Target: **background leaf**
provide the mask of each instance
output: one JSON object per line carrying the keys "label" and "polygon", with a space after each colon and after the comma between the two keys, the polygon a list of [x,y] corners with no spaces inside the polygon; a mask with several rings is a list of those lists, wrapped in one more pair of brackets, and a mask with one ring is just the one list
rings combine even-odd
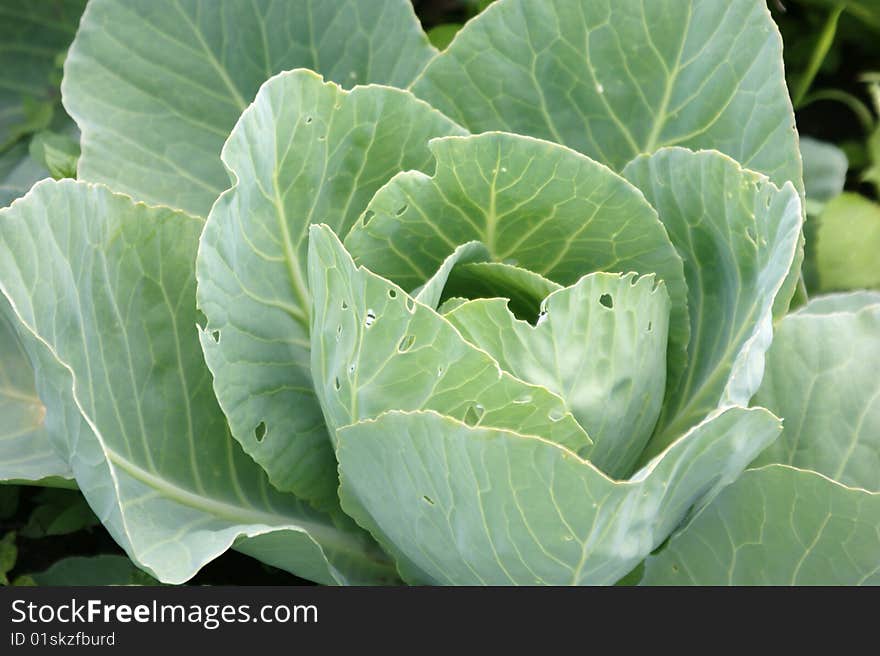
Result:
{"label": "background leaf", "polygon": [[18,585],[65,586],[99,586],[122,585],[159,585],[157,581],[136,567],[126,557],[111,555],[98,555],[89,557],[70,557],[59,560],[45,571],[24,576],[14,582]]}
{"label": "background leaf", "polygon": [[821,214],[816,236],[816,257],[820,290],[827,291],[872,288],[880,289],[880,265],[877,260],[880,249],[880,206],[864,197],[853,193],[844,193],[828,203]]}
{"label": "background leaf", "polygon": [[0,207],[4,207],[10,204],[17,198],[24,195],[35,182],[49,176],[49,172],[44,165],[29,156],[28,145],[21,141],[0,154]]}
{"label": "background leaf", "polygon": [[5,0],[0,7],[0,77],[0,152],[22,136],[49,125],[58,99],[57,84],[53,83],[52,74],[57,65],[57,56],[66,50],[74,36],[79,18],[86,4],[86,0]]}
{"label": "background leaf", "polygon": [[38,494],[35,500],[37,505],[31,513],[27,523],[19,532],[22,537],[34,539],[49,536],[69,534],[95,525],[100,523],[82,495],[78,491],[58,489],[45,489]]}
{"label": "background leaf", "polygon": [[803,136],[800,140],[800,147],[803,158],[804,172],[804,181],[807,199],[807,212],[812,214],[819,213],[825,204],[843,192],[849,163],[846,154],[834,145]]}

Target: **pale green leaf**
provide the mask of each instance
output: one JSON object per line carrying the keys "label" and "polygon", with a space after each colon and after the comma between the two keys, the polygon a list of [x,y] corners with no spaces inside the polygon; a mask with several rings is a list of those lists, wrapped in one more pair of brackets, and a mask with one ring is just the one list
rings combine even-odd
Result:
{"label": "pale green leaf", "polygon": [[855,292],[831,294],[811,298],[808,304],[797,310],[794,314],[824,315],[839,312],[857,312],[867,307],[880,304],[880,292],[864,291],[855,291]]}
{"label": "pale green leaf", "polygon": [[407,92],[380,86],[358,87],[350,93],[306,70],[278,74],[262,88],[254,104],[245,112],[224,148],[223,160],[237,183],[215,203],[202,236],[198,259],[198,303],[208,320],[201,337],[205,357],[214,377],[214,389],[237,441],[268,473],[273,485],[325,506],[338,505],[335,457],[311,383],[309,349],[309,317],[311,298],[307,283],[308,228],[311,223],[325,222],[344,235],[376,190],[399,170],[428,167],[432,158],[426,144],[432,136],[461,133],[461,129]]}
{"label": "pale green leaf", "polygon": [[438,314],[445,315],[452,311],[463,304],[469,302],[470,299],[459,297],[452,297],[444,301],[437,310]]}
{"label": "pale green leaf", "polygon": [[495,429],[470,426],[430,412],[392,413],[340,429],[338,435],[343,507],[374,534],[397,559],[401,574],[414,583],[467,585],[538,584],[564,585],[611,584],[626,574],[663,541],[688,512],[735,479],[753,456],[778,435],[778,420],[764,410],[728,409],[699,425],[628,482],[615,482],[568,450],[541,439]]}
{"label": "pale green leaf", "polygon": [[414,300],[396,285],[356,265],[333,232],[327,226],[313,226],[309,242],[309,284],[315,299],[312,321],[312,367],[317,394],[332,435],[342,426],[379,415],[388,410],[433,410],[473,425],[522,430],[585,453],[591,440],[566,409],[563,400],[542,386],[530,385],[504,372],[490,355],[464,340],[452,325],[431,308]]}
{"label": "pale green leaf", "polygon": [[816,257],[821,291],[830,291],[869,288],[880,289],[880,213],[880,204],[875,203],[860,195],[847,192],[837,197],[826,205],[821,215],[816,237]]}
{"label": "pale green leaf", "polygon": [[855,312],[837,311],[826,314],[795,313],[778,324],[772,346],[768,353],[764,380],[754,400],[754,404],[766,407],[786,420],[782,436],[759,457],[757,464],[781,463],[819,472],[845,485],[880,492],[880,325],[880,302]]}
{"label": "pale green leaf", "polygon": [[414,92],[473,132],[503,130],[558,141],[619,170],[637,155],[672,145],[721,150],[749,168],[765,173],[780,186],[789,180],[802,190],[802,179],[794,116],[784,77],[781,38],[764,0],[589,0],[500,0],[463,28],[452,44],[431,63],[413,86]]}
{"label": "pale green leaf", "polygon": [[660,411],[665,387],[669,299],[662,283],[656,286],[654,276],[590,274],[574,285],[549,295],[542,304],[540,314],[531,318],[536,325],[514,319],[505,299],[471,300],[445,315],[467,340],[485,350],[496,359],[504,370],[529,383],[542,385],[562,398],[577,421],[589,434],[594,444],[589,454],[591,463],[614,478],[629,475],[652,433]]}
{"label": "pale green leaf", "polygon": [[0,213],[0,287],[10,302],[18,327],[31,343],[39,395],[47,407],[47,428],[56,451],[68,459],[78,486],[99,518],[136,564],[166,582],[182,582],[233,544],[242,551],[258,550],[266,534],[289,546],[270,562],[305,577],[326,583],[388,580],[393,574],[366,536],[341,517],[328,517],[291,495],[275,492],[262,471],[229,435],[224,416],[217,405],[197,338],[194,263],[202,221],[167,208],[150,208],[100,187],[72,181],[43,181],[25,197]]}
{"label": "pale green leaf", "polygon": [[206,215],[217,196],[229,185],[219,154],[228,134],[263,82],[281,71],[308,67],[347,87],[374,82],[406,87],[436,51],[429,45],[408,0],[290,0],[282,3],[272,0],[91,0],[66,62],[62,88],[65,106],[83,131],[79,178],[103,183],[140,199]]}
{"label": "pale green leaf", "polygon": [[344,241],[357,262],[409,290],[425,282],[457,245],[473,240],[481,241],[489,250],[492,260],[522,267],[564,285],[573,284],[585,274],[596,271],[654,273],[665,282],[673,304],[670,324],[671,378],[676,378],[683,369],[688,333],[687,293],[681,262],[654,210],[638,190],[607,168],[563,146],[518,135],[491,133],[477,136],[436,139],[430,143],[438,165],[432,178],[420,172],[401,173],[376,193],[364,215]]}
{"label": "pale green leaf", "polygon": [[692,337],[688,349],[688,368],[682,383],[667,395],[655,437],[651,440],[646,457],[656,454],[721,404],[745,405],[758,388],[762,377],[764,355],[772,339],[772,310],[789,271],[797,267],[802,221],[801,206],[797,191],[788,183],[780,190],[764,176],[742,169],[734,160],[714,151],[694,152],[677,148],[659,150],[655,155],[636,158],[624,172],[656,208],[683,262],[687,285]]}
{"label": "pale green leaf", "polygon": [[450,276],[455,269],[466,264],[483,262],[490,257],[488,249],[481,243],[477,241],[472,241],[459,246],[447,257],[434,275],[421,287],[414,294],[415,300],[434,309],[440,305],[442,297],[446,296],[445,292]]}
{"label": "pale green leaf", "polygon": [[800,470],[781,465],[773,465],[745,472],[733,485],[727,488],[658,554],[647,559],[642,585],[880,585],[880,494],[849,488],[813,472]]}
{"label": "pale green leaf", "polygon": [[8,302],[0,294],[0,481],[36,481],[55,476],[69,479],[72,475],[65,461],[55,452],[45,428],[46,409],[37,395],[32,367],[24,347],[14,327]]}

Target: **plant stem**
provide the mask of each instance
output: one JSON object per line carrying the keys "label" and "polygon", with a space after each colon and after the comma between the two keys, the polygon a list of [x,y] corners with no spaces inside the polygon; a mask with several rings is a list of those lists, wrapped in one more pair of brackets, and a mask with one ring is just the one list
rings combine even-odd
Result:
{"label": "plant stem", "polygon": [[804,305],[809,301],[809,296],[804,279],[803,272],[799,277],[796,289],[789,307],[789,312],[793,311],[798,308]]}
{"label": "plant stem", "polygon": [[827,55],[835,38],[839,19],[845,9],[845,5],[839,4],[832,9],[820,34],[807,68],[800,80],[793,98],[794,109],[799,109]]}
{"label": "plant stem", "polygon": [[840,102],[848,107],[858,118],[866,133],[870,133],[874,131],[875,120],[871,111],[865,103],[855,96],[842,90],[832,89],[826,89],[812,93],[804,99],[800,106],[801,109],[815,102],[824,100]]}

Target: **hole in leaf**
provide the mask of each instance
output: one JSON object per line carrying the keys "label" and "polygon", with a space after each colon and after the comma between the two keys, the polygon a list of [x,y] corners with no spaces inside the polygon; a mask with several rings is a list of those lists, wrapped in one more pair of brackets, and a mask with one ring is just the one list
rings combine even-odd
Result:
{"label": "hole in leaf", "polygon": [[404,205],[398,208],[396,212],[396,216],[401,216],[408,210],[408,206],[409,205],[405,204]]}
{"label": "hole in leaf", "polygon": [[400,353],[404,353],[410,349],[413,345],[415,341],[415,335],[406,335],[400,342],[398,346],[398,350]]}
{"label": "hole in leaf", "polygon": [[340,323],[337,328],[337,342],[339,339],[343,331],[343,327]]}
{"label": "hole in leaf", "polygon": [[375,212],[371,210],[367,210],[363,216],[362,225],[366,227],[375,216]]}
{"label": "hole in leaf", "polygon": [[388,294],[389,298],[394,299],[397,297],[397,293],[396,290],[392,289],[389,289]]}
{"label": "hole in leaf", "polygon": [[414,300],[410,297],[409,296],[406,300],[406,306],[407,310],[411,313],[414,313],[415,308],[415,304]]}
{"label": "hole in leaf", "polygon": [[747,235],[749,239],[753,242],[757,242],[757,236],[755,228],[752,226],[748,226],[746,230]]}
{"label": "hole in leaf", "polygon": [[267,432],[267,428],[265,422],[261,421],[256,427],[254,431],[254,436],[257,442],[261,443],[265,437]]}
{"label": "hole in leaf", "polygon": [[356,368],[355,364],[353,362],[348,369],[349,373],[349,374],[353,374],[355,372]]}
{"label": "hole in leaf", "polygon": [[555,408],[548,413],[548,418],[553,422],[558,422],[563,418],[565,414],[564,410],[559,408]]}
{"label": "hole in leaf", "polygon": [[365,322],[365,326],[368,328],[374,324],[376,320],[376,315],[372,309],[369,309],[366,315]]}
{"label": "hole in leaf", "polygon": [[215,330],[210,332],[211,337],[215,343],[219,343],[220,341],[220,332],[219,330]]}
{"label": "hole in leaf", "polygon": [[334,386],[337,392],[341,389],[341,384],[340,380],[337,376],[334,381]]}
{"label": "hole in leaf", "polygon": [[430,505],[435,505],[435,503],[429,496],[425,495],[423,497],[423,501],[424,501]]}
{"label": "hole in leaf", "polygon": [[613,309],[613,299],[611,295],[606,293],[601,296],[599,300],[600,304],[609,309]]}
{"label": "hole in leaf", "polygon": [[342,310],[347,310],[349,306],[346,300],[342,300],[341,305]]}
{"label": "hole in leaf", "polygon": [[651,321],[649,321],[647,327],[647,332],[652,332],[653,326],[653,322]]}
{"label": "hole in leaf", "polygon": [[464,417],[464,422],[470,426],[475,426],[479,423],[483,416],[485,411],[484,407],[482,405],[473,403],[469,406]]}
{"label": "hole in leaf", "polygon": [[305,122],[307,125],[312,123],[313,119],[311,116],[310,116],[305,119]]}
{"label": "hole in leaf", "polygon": [[326,135],[320,135],[317,140],[322,142],[326,140]]}
{"label": "hole in leaf", "polygon": [[438,367],[437,371],[437,375],[438,377],[442,377],[444,371],[442,367]]}
{"label": "hole in leaf", "polygon": [[533,398],[531,394],[526,394],[520,397],[519,397],[512,402],[518,405],[527,404],[531,402]]}
{"label": "hole in leaf", "polygon": [[539,326],[545,322],[548,318],[549,313],[546,309],[542,309],[539,314],[535,326]]}

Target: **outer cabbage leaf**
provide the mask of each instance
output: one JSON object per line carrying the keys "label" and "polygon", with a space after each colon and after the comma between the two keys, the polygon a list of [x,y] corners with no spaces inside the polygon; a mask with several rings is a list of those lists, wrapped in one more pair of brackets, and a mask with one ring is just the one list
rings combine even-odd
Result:
{"label": "outer cabbage leaf", "polygon": [[743,169],[731,159],[715,151],[693,152],[675,147],[637,158],[625,168],[625,176],[644,192],[657,211],[684,264],[691,324],[686,376],[667,395],[657,429],[645,457],[653,456],[718,406],[747,404],[762,380],[764,354],[772,341],[772,310],[791,268],[799,268],[802,216],[799,195],[789,182],[781,190],[763,176]]}
{"label": "outer cabbage leaf", "polygon": [[37,481],[52,477],[71,478],[70,468],[55,452],[45,428],[46,409],[37,395],[33,371],[28,356],[12,322],[10,309],[5,298],[0,295],[0,481]]}
{"label": "outer cabbage leaf", "polygon": [[318,397],[333,438],[338,428],[392,410],[432,410],[470,424],[520,430],[540,435],[581,453],[587,453],[592,442],[567,410],[562,399],[541,386],[528,384],[503,371],[490,355],[466,341],[454,327],[431,308],[413,299],[397,286],[355,264],[334,233],[326,226],[312,226],[309,235],[309,284],[315,299],[312,320],[312,368]]}
{"label": "outer cabbage leaf", "polygon": [[0,288],[10,303],[19,329],[31,343],[39,394],[47,407],[47,428],[56,451],[67,459],[79,486],[93,510],[135,563],[164,582],[184,582],[206,563],[232,546],[307,578],[326,583],[383,581],[394,575],[371,541],[345,518],[320,514],[295,497],[274,491],[260,468],[237,447],[215,400],[196,334],[194,259],[202,221],[170,209],[148,207],[99,187],[68,181],[37,184],[26,197],[0,213]]}
{"label": "outer cabbage leaf", "polygon": [[830,585],[880,584],[880,390],[876,374],[880,361],[880,296],[860,293],[822,297],[781,321],[767,358],[765,379],[754,400],[786,418],[783,433],[754,463],[767,465],[747,472],[706,508],[657,555],[647,559],[643,584]]}
{"label": "outer cabbage leaf", "polygon": [[205,357],[214,377],[214,390],[229,420],[232,433],[250,455],[266,469],[273,484],[325,507],[338,506],[336,464],[313,388],[309,368],[309,319],[311,299],[307,281],[308,226],[313,222],[325,222],[344,235],[379,186],[400,170],[426,167],[432,160],[426,144],[433,136],[462,133],[460,128],[407,92],[380,86],[359,87],[349,93],[309,71],[294,71],[278,75],[263,86],[254,104],[245,112],[224,148],[223,159],[236,183],[220,197],[211,212],[201,239],[197,265],[199,306],[208,318],[201,336]]}
{"label": "outer cabbage leaf", "polygon": [[103,183],[143,200],[175,207],[204,216],[229,182],[218,155],[230,131],[264,81],[279,72],[300,67],[312,69],[347,87],[365,83],[409,84],[434,54],[408,0],[288,0],[228,0],[218,3],[205,0],[93,0],[88,6],[66,63],[62,88],[65,106],[83,131],[79,178]]}
{"label": "outer cabbage leaf", "polygon": [[543,302],[536,326],[516,319],[508,309],[506,299],[475,300],[465,303],[445,315],[467,340],[491,354],[504,370],[530,383],[542,385],[562,397],[578,422],[590,435],[594,445],[589,454],[590,462],[612,477],[628,476],[651,435],[660,412],[665,386],[669,298],[662,283],[657,285],[653,275],[644,276],[598,273],[585,276],[574,285],[549,295]]}
{"label": "outer cabbage leaf", "polygon": [[646,560],[642,585],[880,585],[880,494],[847,487],[813,472],[800,470],[782,465],[772,465],[746,472],[726,489],[657,555]]}
{"label": "outer cabbage leaf", "polygon": [[638,190],[604,166],[565,147],[531,138],[501,133],[490,133],[476,136],[435,139],[430,146],[438,162],[433,178],[419,172],[400,173],[377,192],[364,214],[345,239],[345,245],[360,264],[409,290],[425,282],[457,245],[476,239],[487,247],[492,260],[522,267],[566,286],[594,271],[653,273],[666,284],[673,305],[670,326],[670,378],[677,379],[684,367],[689,325],[682,263],[656,214]]}
{"label": "outer cabbage leaf", "polygon": [[877,373],[880,368],[880,301],[855,312],[837,312],[818,314],[808,306],[804,311],[787,317],[778,325],[776,335],[768,354],[764,380],[753,402],[785,418],[783,436],[760,456],[758,464],[781,463],[819,472],[845,485],[880,492],[880,380]]}
{"label": "outer cabbage leaf", "polygon": [[503,130],[561,142],[620,171],[634,156],[668,146],[721,150],[748,168],[767,174],[779,187],[790,180],[802,191],[801,163],[791,102],[785,83],[780,35],[764,0],[592,0],[586,3],[569,0],[499,0],[465,26],[453,43],[430,64],[413,86],[415,93],[472,131]]}
{"label": "outer cabbage leaf", "polygon": [[628,482],[615,482],[573,453],[543,439],[485,427],[473,427],[431,412],[391,413],[338,430],[342,506],[365,527],[396,557],[403,577],[414,583],[467,585],[538,584],[612,584],[660,544],[690,510],[736,478],[756,453],[778,435],[778,420],[765,410],[728,409],[701,423]]}
{"label": "outer cabbage leaf", "polygon": [[864,291],[856,291],[855,292],[832,294],[811,298],[808,304],[798,309],[794,314],[822,315],[840,312],[857,312],[867,307],[880,304],[880,292]]}

